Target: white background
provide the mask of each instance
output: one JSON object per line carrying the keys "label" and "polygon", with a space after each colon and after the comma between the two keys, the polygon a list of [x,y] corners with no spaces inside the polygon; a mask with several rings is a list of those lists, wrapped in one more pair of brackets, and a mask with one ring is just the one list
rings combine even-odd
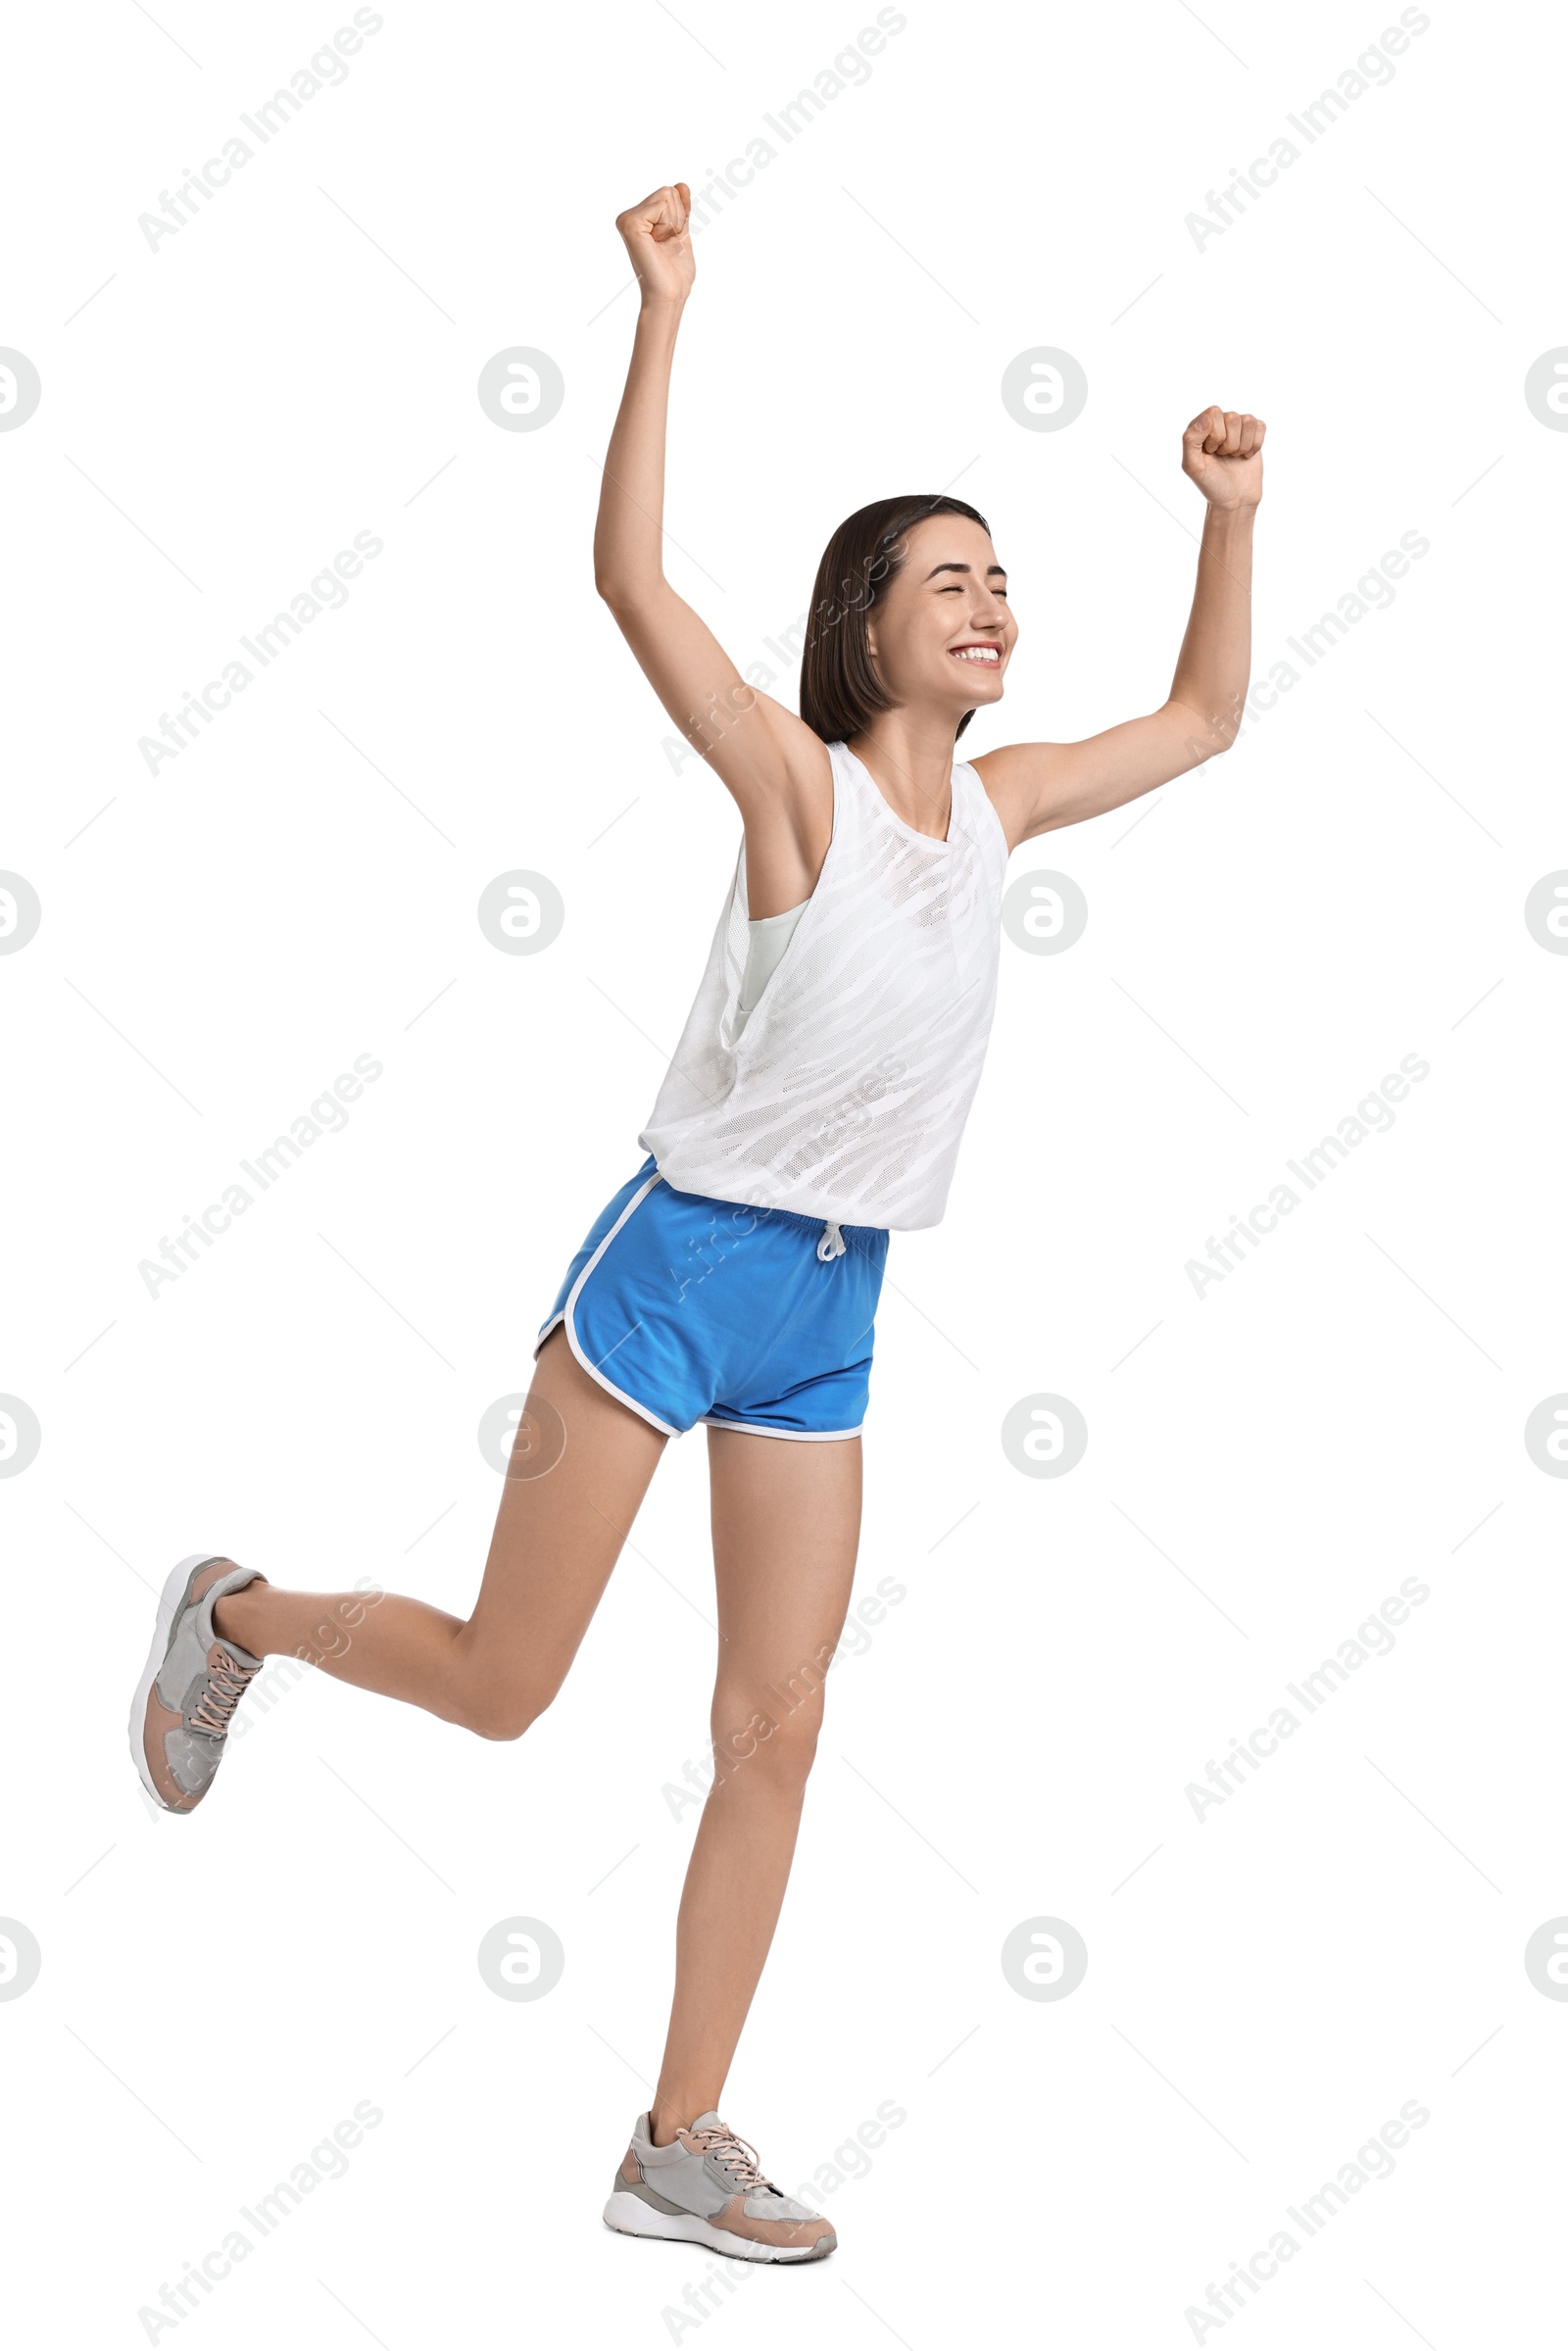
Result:
{"label": "white background", "polygon": [[[1526,1413],[1567,1386],[1560,1220],[1565,960],[1527,933],[1524,896],[1568,857],[1555,707],[1566,437],[1526,408],[1525,370],[1567,337],[1559,242],[1562,29],[1543,12],[1449,7],[1234,225],[1200,249],[1184,221],[1398,19],[1392,6],[909,9],[871,71],[786,147],[763,126],[875,13],[627,0],[592,14],[389,2],[342,86],[324,90],[156,253],[137,223],[347,19],[296,0],[262,11],[98,3],[12,27],[3,156],[12,249],[0,338],[40,369],[38,413],[1,443],[10,712],[0,861],[40,895],[38,936],[0,965],[9,1136],[1,1382],[42,1424],[37,1459],[0,1485],[10,1664],[1,1909],[39,1938],[38,1982],[0,2011],[8,2120],[0,2143],[19,2338],[137,2345],[147,2307],[364,2099],[385,2120],[164,2342],[785,2342],[1369,2345],[1522,2342],[1555,2287],[1565,2012],[1526,1979],[1525,1940],[1565,1909],[1559,1726],[1565,1486],[1526,1455]],[[1267,417],[1253,675],[1413,530],[1431,550],[1218,763],[1015,860],[1077,881],[1091,919],[1064,955],[1004,951],[999,1018],[946,1222],[893,1243],[873,1384],[862,1589],[896,1576],[906,1594],[835,1673],[794,1884],[723,2108],[791,2188],[889,2100],[906,2112],[862,2175],[824,2194],[842,2249],[809,2272],[755,2272],[698,2321],[707,2256],[612,2238],[598,2214],[663,2038],[678,1887],[695,1822],[662,1792],[702,1751],[712,1642],[703,1440],[673,1445],[563,1697],[521,1743],[496,1747],[315,1675],[249,1719],[213,1800],[189,1821],[150,1817],[124,1747],[124,1710],[169,1564],[203,1543],[305,1586],[374,1578],[466,1612],[500,1492],[476,1425],[527,1377],[532,1334],[592,1216],[625,1176],[732,868],[739,824],[714,778],[687,761],[591,588],[592,513],[634,313],[612,216],[667,177],[699,181],[762,133],[777,157],[704,235],[675,370],[668,494],[671,576],[744,661],[797,617],[831,527],[870,498],[953,485],[990,517],[1023,630],[1005,704],[965,744],[1086,734],[1163,699],[1185,617],[1201,504],[1178,471],[1180,429],[1210,400]],[[136,745],[363,529],[385,552],[193,745],[151,776]],[[385,1065],[350,1117],[156,1298],[137,1269],[363,1053]],[[1431,1075],[1239,1269],[1199,1298],[1184,1268],[1409,1053]],[[1185,1790],[1410,1576],[1430,1597],[1252,1779],[1200,1821]],[[513,867],[552,877],[567,918],[547,954],[501,955],[478,930],[479,892]],[[480,1935],[514,1914],[549,1922],[567,1962],[547,1999],[498,2000],[475,1967]],[[483,363],[513,344],[549,352],[567,391],[546,429],[500,431],[474,395]],[[1041,344],[1075,355],[1091,396],[1067,430],[1024,431],[998,395],[1007,362]],[[1021,1477],[999,1442],[1006,1410],[1042,1391],[1075,1400],[1091,1440],[1066,1478]],[[1089,1974],[1064,2001],[1021,1999],[1001,1972],[1004,1936],[1040,1915],[1079,1930]],[[1409,2100],[1431,2119],[1314,2238],[1286,2218]],[[1302,2249],[1223,2327],[1183,2315],[1284,2226]]]}

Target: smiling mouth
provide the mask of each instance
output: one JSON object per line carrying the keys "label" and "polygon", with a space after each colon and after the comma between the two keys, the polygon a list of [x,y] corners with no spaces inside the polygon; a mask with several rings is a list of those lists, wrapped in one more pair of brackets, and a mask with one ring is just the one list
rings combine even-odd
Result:
{"label": "smiling mouth", "polygon": [[1001,649],[995,645],[969,644],[950,649],[950,657],[978,665],[999,668],[1001,664]]}

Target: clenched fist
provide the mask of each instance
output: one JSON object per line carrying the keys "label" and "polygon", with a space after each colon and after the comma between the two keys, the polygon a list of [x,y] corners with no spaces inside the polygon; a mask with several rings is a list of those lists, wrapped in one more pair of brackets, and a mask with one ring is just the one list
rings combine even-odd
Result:
{"label": "clenched fist", "polygon": [[1212,508],[1228,511],[1256,507],[1262,492],[1261,449],[1266,428],[1262,420],[1249,414],[1223,411],[1212,406],[1194,418],[1183,434],[1183,471],[1195,482]]}
{"label": "clenched fist", "polygon": [[616,218],[615,225],[625,244],[641,287],[643,302],[683,302],[694,284],[695,263],[690,227],[690,186],[685,182],[663,186]]}

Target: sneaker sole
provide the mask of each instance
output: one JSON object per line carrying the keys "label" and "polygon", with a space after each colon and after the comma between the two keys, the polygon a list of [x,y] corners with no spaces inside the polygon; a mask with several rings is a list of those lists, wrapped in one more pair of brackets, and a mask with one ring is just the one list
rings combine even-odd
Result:
{"label": "sneaker sole", "polygon": [[174,1618],[190,1578],[200,1567],[226,1554],[199,1553],[186,1556],[171,1572],[160,1598],[154,1636],[145,1668],[134,1692],[128,1723],[129,1747],[143,1786],[159,1808],[179,1818],[185,1815],[169,1804],[152,1778],[145,1755],[146,1707],[154,1680],[167,1655]]}
{"label": "sneaker sole", "polygon": [[612,2192],[603,2212],[604,2225],[618,2232],[651,2238],[694,2243],[714,2252],[757,2262],[795,2263],[824,2258],[836,2248],[836,2235],[831,2233],[801,2249],[768,2244],[715,2228],[696,2214],[663,2214],[628,2192]]}

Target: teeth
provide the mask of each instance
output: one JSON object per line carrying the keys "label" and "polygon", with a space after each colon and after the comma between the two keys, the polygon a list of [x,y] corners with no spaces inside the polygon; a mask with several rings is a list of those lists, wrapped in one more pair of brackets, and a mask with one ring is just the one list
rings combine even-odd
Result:
{"label": "teeth", "polygon": [[956,650],[955,658],[996,665],[1000,659],[999,652],[993,648],[965,648]]}

